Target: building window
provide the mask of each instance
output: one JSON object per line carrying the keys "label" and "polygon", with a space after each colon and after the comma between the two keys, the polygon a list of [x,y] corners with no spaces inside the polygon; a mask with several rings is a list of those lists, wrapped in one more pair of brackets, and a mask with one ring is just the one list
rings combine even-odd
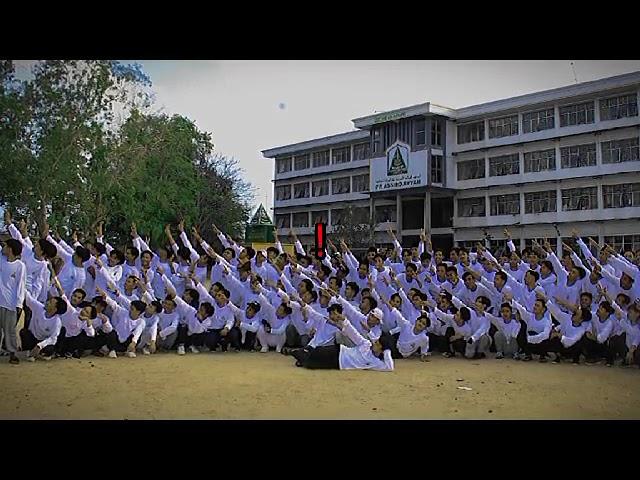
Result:
{"label": "building window", "polygon": [[322,210],[318,211],[312,211],[311,214],[312,224],[321,223],[327,224],[328,222],[328,217],[329,213],[328,210]]}
{"label": "building window", "polygon": [[485,178],[485,161],[482,157],[482,159],[478,159],[462,161],[457,163],[457,175],[459,181],[464,180],[472,179]]}
{"label": "building window", "polygon": [[332,180],[332,194],[346,194],[350,193],[350,177],[342,177],[340,178],[336,178]]}
{"label": "building window", "polygon": [[474,197],[472,198],[458,199],[458,217],[481,217],[486,216],[486,206],[485,197]]}
{"label": "building window", "polygon": [[489,120],[489,138],[498,138],[516,135],[518,135],[519,131],[518,124],[518,115],[513,115],[511,116],[498,118]]}
{"label": "building window", "polygon": [[560,107],[560,126],[563,127],[585,124],[590,124],[595,122],[594,115],[594,102],[586,102],[578,104]]}
{"label": "building window", "polygon": [[604,243],[610,245],[619,252],[631,251],[636,252],[640,247],[640,235],[636,234],[637,235],[626,235],[604,236]]}
{"label": "building window", "polygon": [[443,157],[440,155],[431,155],[431,183],[443,183],[443,174],[442,176],[443,168]]}
{"label": "building window", "polygon": [[313,155],[313,167],[315,168],[329,165],[329,150],[324,150],[322,151],[314,152]]}
{"label": "building window", "polygon": [[562,211],[568,211],[598,209],[598,204],[597,187],[588,187],[584,188],[577,188],[562,190]]}
{"label": "building window", "polygon": [[474,252],[477,251],[477,244],[479,243],[483,245],[485,244],[484,240],[479,239],[477,240],[460,240],[456,241],[456,243],[458,247],[467,249],[470,253],[473,249]]}
{"label": "building window", "polygon": [[504,195],[500,195],[490,196],[490,215],[494,216],[499,215],[516,215],[520,213],[520,198],[519,194],[508,194]]}
{"label": "building window", "polygon": [[294,168],[296,171],[301,170],[309,169],[310,167],[310,159],[309,154],[303,154],[305,155],[301,155],[295,156]]}
{"label": "building window", "polygon": [[291,224],[290,223],[290,214],[277,214],[275,215],[276,219],[276,227],[279,229],[286,228],[290,228]]}
{"label": "building window", "polygon": [[370,159],[370,145],[367,141],[367,143],[362,143],[354,145],[354,152],[353,150],[354,161]]}
{"label": "building window", "polygon": [[604,208],[615,208],[636,207],[640,207],[640,183],[629,184],[603,185],[603,194]]}
{"label": "building window", "polygon": [[602,160],[603,164],[614,163],[618,163],[630,161],[636,161],[640,160],[640,149],[638,136],[633,138],[603,142],[602,143]]}
{"label": "building window", "polygon": [[292,213],[292,226],[295,228],[305,227],[309,227],[309,212],[300,212],[296,213]]}
{"label": "building window", "polygon": [[422,146],[426,145],[426,122],[425,118],[415,119],[415,146]]}
{"label": "building window", "polygon": [[276,160],[276,166],[277,172],[278,174],[285,173],[291,171],[292,167],[292,160],[291,156],[286,158],[281,158]]}
{"label": "building window", "polygon": [[376,127],[372,128],[372,139],[373,153],[380,153],[384,152],[384,149],[382,145],[382,136],[381,127]]}
{"label": "building window", "polygon": [[279,201],[290,200],[291,198],[291,185],[282,185],[280,186],[276,186],[275,188],[275,192],[276,200]]}
{"label": "building window", "polygon": [[309,198],[309,184],[310,183],[306,182],[305,183],[301,183],[297,184],[294,185],[294,198],[296,199],[305,198]]}
{"label": "building window", "polygon": [[524,154],[524,169],[525,173],[555,170],[556,168],[556,153],[555,149],[549,149],[540,151],[528,152]]}
{"label": "building window", "polygon": [[637,97],[635,93],[632,94],[605,99],[600,100],[600,119],[601,121],[618,119],[626,117],[633,117],[638,116],[638,110]]}
{"label": "building window", "polygon": [[381,205],[379,206],[375,206],[375,219],[376,223],[397,222],[397,210],[395,205]]}
{"label": "building window", "polygon": [[[525,248],[532,249],[534,244],[533,243],[534,239],[542,248],[544,246],[545,238],[539,237],[532,238],[525,238]],[[550,244],[554,252],[557,251],[557,238],[554,234],[545,239],[550,243]]]}
{"label": "building window", "polygon": [[342,217],[344,213],[344,209],[332,209],[331,212],[331,225],[333,226],[340,225],[341,221],[342,221]]}
{"label": "building window", "polygon": [[575,168],[589,166],[596,166],[596,146],[594,142],[593,144],[589,144],[566,147],[561,147],[561,168]]}
{"label": "building window", "polygon": [[546,191],[525,193],[525,214],[530,214],[550,212],[557,212],[557,192],[553,190]]}
{"label": "building window", "polygon": [[501,176],[519,174],[519,153],[489,158],[490,173],[489,171],[490,176]]}
{"label": "building window", "polygon": [[365,192],[369,190],[369,184],[370,180],[368,172],[367,174],[357,175],[353,176],[353,192]]}
{"label": "building window", "polygon": [[410,145],[412,136],[411,134],[412,126],[412,120],[408,119],[403,119],[396,123],[396,133],[397,131],[396,138],[388,146],[395,142],[397,140],[399,140]]}
{"label": "building window", "polygon": [[457,143],[460,144],[475,142],[484,140],[485,134],[485,130],[484,121],[476,122],[457,126]]}
{"label": "building window", "polygon": [[555,127],[554,118],[554,109],[552,108],[533,112],[528,112],[523,114],[523,133],[531,133],[554,128]]}
{"label": "building window", "polygon": [[353,207],[352,213],[353,215],[353,221],[361,225],[364,224],[368,224],[370,221],[370,209],[367,205],[366,207]]}
{"label": "building window", "polygon": [[342,164],[347,163],[351,161],[351,149],[350,145],[345,147],[337,148],[332,150],[332,164]]}
{"label": "building window", "polygon": [[313,197],[316,197],[329,195],[329,181],[327,178],[326,180],[314,181],[312,184],[312,193]]}
{"label": "building window", "polygon": [[432,119],[431,126],[431,144],[434,146],[442,146],[442,126],[441,122],[435,119]]}

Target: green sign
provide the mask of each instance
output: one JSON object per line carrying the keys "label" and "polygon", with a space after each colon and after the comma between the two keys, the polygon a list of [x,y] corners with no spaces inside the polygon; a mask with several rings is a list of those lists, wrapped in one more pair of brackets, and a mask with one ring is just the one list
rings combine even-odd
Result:
{"label": "green sign", "polygon": [[392,113],[380,115],[376,117],[375,116],[374,123],[381,123],[390,121],[405,117],[406,116],[406,112],[399,112],[395,113]]}

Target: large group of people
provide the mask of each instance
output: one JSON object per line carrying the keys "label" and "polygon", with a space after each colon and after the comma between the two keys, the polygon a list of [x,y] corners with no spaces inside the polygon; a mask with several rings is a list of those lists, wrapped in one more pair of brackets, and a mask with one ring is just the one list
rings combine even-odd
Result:
{"label": "large group of people", "polygon": [[[506,229],[507,247],[498,253],[479,243],[472,251],[456,247],[447,252],[433,247],[428,234],[421,232],[419,245],[404,249],[390,229],[391,249],[372,247],[359,259],[343,240],[329,239],[327,252],[321,259],[307,253],[293,231],[289,233],[295,246],[295,256],[285,253],[276,233],[275,245],[261,251],[240,244],[213,226],[222,248],[216,251],[193,226],[188,236],[183,222],[178,223],[176,239],[170,226],[165,227],[166,241],[153,250],[132,223],[130,242],[118,249],[105,242],[102,224],[98,224],[91,237],[80,242],[75,232],[68,243],[44,224],[33,240],[24,221],[14,223],[9,211],[4,214],[10,238],[4,242],[0,262],[0,325],[2,352],[12,364],[19,364],[18,350],[29,361],[97,355],[112,358],[151,355],[161,351],[187,355],[204,352],[275,351],[292,357],[298,367],[310,368],[394,370],[394,361],[415,356],[426,362],[434,351],[446,357],[513,359],[523,361],[593,363],[640,365],[640,252],[619,252],[590,238],[585,242],[573,231],[574,247],[564,243],[559,257],[547,241],[519,252]],[[23,310],[24,327],[16,331]]]}

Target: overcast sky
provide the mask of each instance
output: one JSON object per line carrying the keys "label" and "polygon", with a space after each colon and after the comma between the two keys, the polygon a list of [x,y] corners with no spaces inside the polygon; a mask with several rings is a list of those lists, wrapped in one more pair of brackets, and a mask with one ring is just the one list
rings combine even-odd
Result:
{"label": "overcast sky", "polygon": [[[268,210],[272,205],[272,189],[273,161],[262,157],[261,150],[353,130],[352,119],[373,113],[426,102],[457,108],[576,83],[570,61],[477,61],[139,61],[151,78],[158,103],[166,113],[178,113],[193,119],[200,129],[211,132],[217,151],[238,159],[248,179],[256,188],[256,203],[264,202]],[[575,61],[575,72],[579,82],[640,70],[640,61]]]}

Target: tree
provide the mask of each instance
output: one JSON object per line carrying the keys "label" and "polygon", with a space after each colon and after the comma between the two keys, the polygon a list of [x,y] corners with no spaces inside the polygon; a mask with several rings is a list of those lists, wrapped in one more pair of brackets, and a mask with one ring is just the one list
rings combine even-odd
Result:
{"label": "tree", "polygon": [[356,249],[366,248],[375,244],[375,231],[378,225],[370,214],[368,208],[359,208],[349,205],[341,211],[338,223],[333,226],[333,237],[344,239],[351,249]]}
{"label": "tree", "polygon": [[[128,88],[132,84],[150,84],[149,80],[139,69],[111,61],[63,61],[52,60],[37,63],[33,69],[33,78],[20,82],[15,79],[13,61],[3,61],[0,71],[2,87],[2,105],[0,111],[0,123],[12,125],[0,135],[0,155],[4,161],[0,163],[0,203],[7,204],[22,213],[34,215],[41,222],[48,216],[52,225],[67,226],[72,218],[82,226],[86,226],[85,192],[93,158],[103,148],[108,137],[107,132],[113,123],[116,107],[122,111],[136,106],[136,100],[130,98]],[[141,91],[138,99],[145,96]]]}
{"label": "tree", "polygon": [[198,224],[207,232],[214,223],[223,231],[234,237],[242,237],[244,233],[244,228],[249,219],[251,211],[251,206],[254,196],[253,187],[241,177],[243,172],[238,166],[238,162],[234,159],[217,154],[204,159],[197,166],[203,184],[198,196]]}

